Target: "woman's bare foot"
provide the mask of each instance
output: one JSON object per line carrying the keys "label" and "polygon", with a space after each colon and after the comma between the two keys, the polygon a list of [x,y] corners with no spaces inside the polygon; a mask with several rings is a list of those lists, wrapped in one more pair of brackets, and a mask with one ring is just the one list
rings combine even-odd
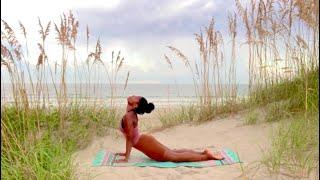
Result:
{"label": "woman's bare foot", "polygon": [[203,153],[207,155],[209,158],[210,159],[217,160],[221,160],[225,158],[219,153],[217,153],[213,154],[209,149],[205,149]]}

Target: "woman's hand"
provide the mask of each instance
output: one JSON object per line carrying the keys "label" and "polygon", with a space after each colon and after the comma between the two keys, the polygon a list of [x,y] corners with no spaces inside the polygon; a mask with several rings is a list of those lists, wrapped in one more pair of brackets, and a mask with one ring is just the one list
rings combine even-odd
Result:
{"label": "woman's hand", "polygon": [[124,163],[128,162],[128,159],[119,159],[113,162],[117,163]]}
{"label": "woman's hand", "polygon": [[124,156],[127,154],[125,153],[115,153],[115,155]]}

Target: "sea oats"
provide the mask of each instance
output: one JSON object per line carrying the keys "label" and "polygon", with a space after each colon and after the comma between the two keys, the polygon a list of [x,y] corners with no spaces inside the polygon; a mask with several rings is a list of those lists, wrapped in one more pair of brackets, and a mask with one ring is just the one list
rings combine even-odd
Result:
{"label": "sea oats", "polygon": [[165,55],[164,56],[164,57],[169,66],[172,71],[173,69],[173,67],[171,62],[169,58]]}
{"label": "sea oats", "polygon": [[188,58],[181,52],[181,51],[176,48],[171,46],[166,46],[175,53],[176,53],[177,56],[181,58],[181,61],[182,59],[184,63],[187,67],[189,64]]}

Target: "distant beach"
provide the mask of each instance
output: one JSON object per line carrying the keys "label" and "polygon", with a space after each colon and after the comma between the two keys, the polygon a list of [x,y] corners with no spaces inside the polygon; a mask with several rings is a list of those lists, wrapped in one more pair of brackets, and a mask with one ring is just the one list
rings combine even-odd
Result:
{"label": "distant beach", "polygon": [[[68,95],[67,95],[69,102],[73,102],[76,100],[79,102],[93,103],[102,104],[107,106],[111,104],[111,98],[115,105],[126,105],[126,97],[133,95],[138,95],[146,97],[149,101],[155,103],[156,106],[160,107],[170,105],[170,106],[181,105],[187,105],[195,103],[200,99],[196,95],[194,85],[192,84],[128,84],[126,88],[121,84],[116,85],[116,92],[112,99],[111,96],[111,87],[107,84],[67,84],[67,89]],[[1,83],[1,98],[2,102],[7,103],[13,103],[13,97],[11,88],[11,84],[7,83]],[[55,90],[55,86],[52,84],[48,84],[44,90],[45,97],[47,104],[49,101],[49,105],[57,105],[57,99]],[[248,85],[242,84],[238,86],[237,96],[240,98],[246,97],[248,93]],[[26,85],[27,92],[30,102],[32,102],[32,98],[37,97],[32,92],[32,88],[30,85]],[[60,89],[59,85],[55,85],[58,90]],[[41,101],[43,97],[41,94],[40,96]],[[49,94],[49,97],[46,95]]]}

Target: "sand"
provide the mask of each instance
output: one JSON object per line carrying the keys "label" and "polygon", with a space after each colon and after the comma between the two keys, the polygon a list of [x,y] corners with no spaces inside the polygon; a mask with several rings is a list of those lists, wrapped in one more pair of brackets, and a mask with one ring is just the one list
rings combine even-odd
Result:
{"label": "sand", "polygon": [[[280,175],[272,178],[266,169],[262,167],[258,168],[258,164],[262,157],[262,152],[270,148],[270,141],[273,127],[277,125],[276,123],[259,123],[255,125],[243,125],[245,114],[244,112],[222,118],[217,118],[211,121],[198,125],[181,125],[174,127],[151,133],[155,137],[161,142],[171,148],[189,148],[193,149],[211,146],[215,146],[219,148],[227,147],[237,151],[241,159],[244,163],[242,164],[244,171],[239,164],[202,168],[191,168],[183,167],[160,169],[162,168],[144,167],[91,167],[91,162],[96,152],[103,148],[118,152],[125,151],[125,141],[121,134],[117,132],[105,137],[95,138],[88,147],[74,154],[74,159],[76,179],[115,180],[119,179],[130,180],[138,179],[139,180],[171,180],[186,179],[186,180],[209,179],[291,179],[287,176]],[[144,116],[140,121],[142,125],[152,123],[152,119],[148,118],[148,116]],[[159,122],[153,124],[159,124]]]}

